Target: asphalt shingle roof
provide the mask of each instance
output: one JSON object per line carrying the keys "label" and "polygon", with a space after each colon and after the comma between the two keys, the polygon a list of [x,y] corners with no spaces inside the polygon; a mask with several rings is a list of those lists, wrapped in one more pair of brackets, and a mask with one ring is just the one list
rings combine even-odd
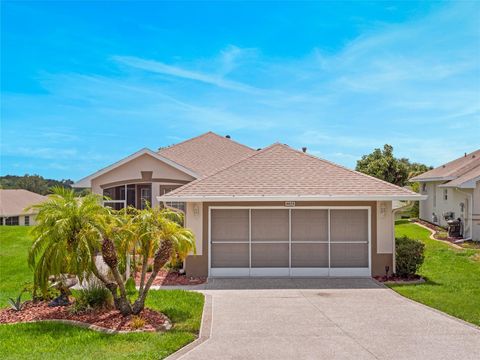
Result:
{"label": "asphalt shingle roof", "polygon": [[[22,189],[0,189],[0,216],[14,216],[24,214],[24,209],[32,205],[40,203],[46,201],[48,197]],[[31,210],[25,213],[28,214],[32,213]]]}
{"label": "asphalt shingle roof", "polygon": [[159,150],[158,153],[163,156],[201,175],[202,177],[213,173],[220,169],[233,164],[257,152],[254,149],[211,132],[206,133],[177,144]]}
{"label": "asphalt shingle roof", "polygon": [[286,145],[276,143],[232,165],[226,167],[206,177],[194,181],[166,195],[165,198],[174,197],[192,197],[251,196],[373,196],[406,196],[419,195],[411,191],[346,168],[303,152],[295,150]]}
{"label": "asphalt shingle roof", "polygon": [[[418,181],[435,179],[442,180],[452,180],[462,176],[470,172],[475,168],[480,166],[480,149],[454,160],[422,174],[411,179],[411,181]],[[470,179],[466,179],[465,181],[471,180],[474,176],[473,175]]]}

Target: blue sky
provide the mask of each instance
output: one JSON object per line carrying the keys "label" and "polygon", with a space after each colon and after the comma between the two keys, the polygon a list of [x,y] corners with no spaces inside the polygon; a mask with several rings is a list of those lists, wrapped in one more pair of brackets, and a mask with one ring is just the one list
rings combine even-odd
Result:
{"label": "blue sky", "polygon": [[143,147],[155,149],[211,130],[257,148],[279,141],[298,148],[306,145],[311,153],[350,167],[364,154],[386,143],[393,144],[396,155],[431,165],[438,165],[480,147],[480,2],[468,1],[446,2],[366,2],[248,3],[72,2],[33,2],[3,1],[1,11],[1,174],[37,173],[46,177],[79,179]]}

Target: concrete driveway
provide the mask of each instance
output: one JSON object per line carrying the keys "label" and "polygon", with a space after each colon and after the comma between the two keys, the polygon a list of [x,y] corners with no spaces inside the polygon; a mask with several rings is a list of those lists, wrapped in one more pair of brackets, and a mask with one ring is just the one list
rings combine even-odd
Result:
{"label": "concrete driveway", "polygon": [[201,292],[211,295],[212,311],[211,328],[207,316],[203,336],[211,335],[206,341],[176,355],[177,359],[303,359],[479,359],[480,349],[480,330],[429,308],[406,299],[368,279],[211,279]]}

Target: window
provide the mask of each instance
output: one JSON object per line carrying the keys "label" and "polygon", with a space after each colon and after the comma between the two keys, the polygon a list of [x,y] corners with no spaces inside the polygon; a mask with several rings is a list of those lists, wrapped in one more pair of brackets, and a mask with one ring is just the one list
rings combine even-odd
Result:
{"label": "window", "polygon": [[149,188],[144,187],[140,189],[140,209],[144,209],[148,206],[151,206],[151,189]]}
{"label": "window", "polygon": [[443,193],[443,197],[445,201],[448,200],[448,189],[444,189]]}
{"label": "window", "polygon": [[19,225],[19,217],[17,216],[13,216],[15,217],[8,217],[7,216],[5,225],[11,226],[15,225]]}
{"label": "window", "polygon": [[427,190],[427,184],[426,183],[422,183],[422,192],[426,192]]}
{"label": "window", "polygon": [[25,226],[29,226],[30,224],[30,217],[26,215],[25,217],[24,215],[24,224]]}
{"label": "window", "polygon": [[[166,205],[169,207],[175,208],[183,212],[185,212],[186,208],[186,203],[184,202],[166,202]],[[181,186],[179,185],[161,185],[160,188],[160,195],[164,195],[174,190],[179,187]]]}

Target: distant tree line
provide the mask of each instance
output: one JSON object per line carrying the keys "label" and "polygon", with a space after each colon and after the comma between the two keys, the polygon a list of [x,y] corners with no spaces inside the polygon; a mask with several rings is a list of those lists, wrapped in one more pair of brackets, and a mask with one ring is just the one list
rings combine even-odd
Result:
{"label": "distant tree line", "polygon": [[[39,175],[33,175],[25,174],[24,176],[8,175],[0,177],[0,189],[23,189],[43,195],[49,195],[51,187],[58,186],[63,187],[68,189],[72,189],[73,180],[67,179],[58,180],[50,179],[46,179]],[[75,190],[78,194],[83,193],[81,189]]]}

